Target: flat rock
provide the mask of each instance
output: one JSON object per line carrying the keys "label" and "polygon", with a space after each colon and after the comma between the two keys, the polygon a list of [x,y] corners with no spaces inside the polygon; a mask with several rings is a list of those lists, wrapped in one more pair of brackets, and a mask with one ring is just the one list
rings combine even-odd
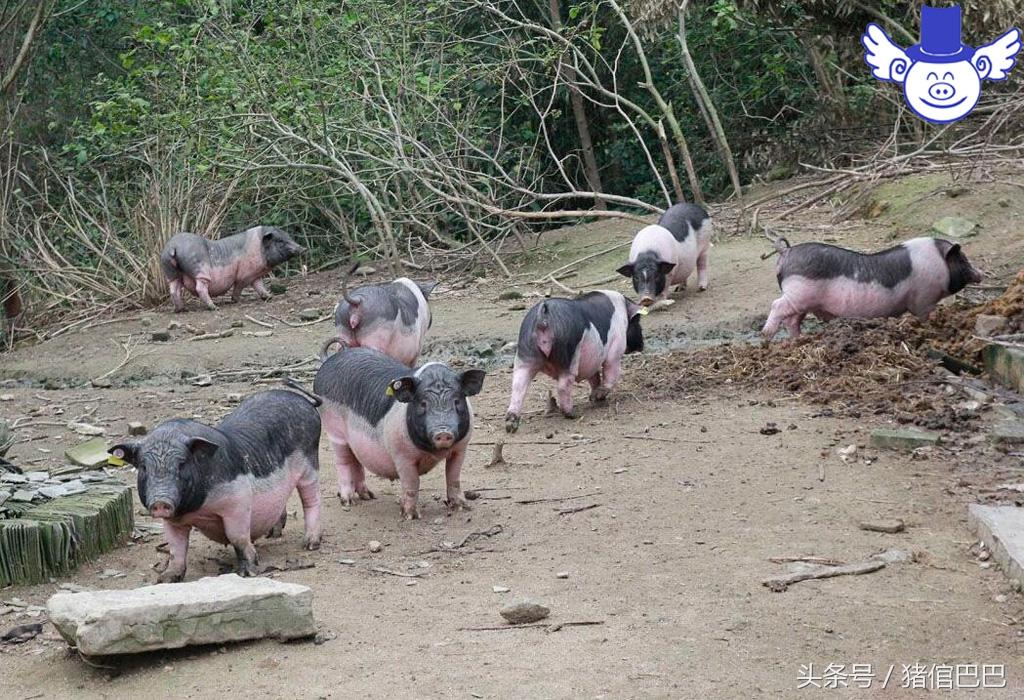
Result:
{"label": "flat rock", "polygon": [[54,594],[47,603],[48,616],[62,636],[81,653],[88,656],[126,654],[204,644],[214,644],[270,637],[283,640],[310,637],[316,632],[312,611],[312,592],[308,587],[264,578],[241,578],[234,573],[185,583],[161,584],[136,589]]}
{"label": "flat rock", "polygon": [[971,528],[984,543],[996,561],[1010,579],[1024,585],[1024,509],[1011,506],[987,506],[972,504],[968,510],[968,523]]}
{"label": "flat rock", "polygon": [[36,492],[24,489],[15,491],[9,499],[14,502],[22,502],[27,503],[32,501],[36,497]]}
{"label": "flat rock", "polygon": [[499,612],[504,619],[511,624],[526,624],[536,622],[549,616],[550,610],[548,607],[537,601],[529,599],[524,599],[505,606]]}
{"label": "flat rock", "polygon": [[65,457],[73,463],[86,467],[92,467],[106,462],[109,457],[107,450],[105,441],[101,438],[96,438],[87,441],[65,451]]}
{"label": "flat rock", "polygon": [[978,223],[962,217],[952,216],[948,216],[940,219],[932,225],[932,231],[946,238],[955,240],[972,237],[977,234]]}
{"label": "flat rock", "polygon": [[1024,393],[1024,350],[993,344],[984,348],[983,355],[985,366],[993,380],[1020,393]]}
{"label": "flat rock", "polygon": [[44,496],[51,499],[63,496],[68,495],[66,487],[62,485],[48,485],[39,489],[39,493]]}
{"label": "flat rock", "polygon": [[877,429],[871,432],[871,445],[880,448],[901,450],[908,452],[923,446],[933,446],[939,442],[940,437],[937,433],[915,430],[899,430]]}
{"label": "flat rock", "polygon": [[996,425],[989,435],[989,441],[996,445],[1014,446],[1024,444],[1024,422],[1016,421],[1014,422],[1006,422]]}
{"label": "flat rock", "polygon": [[998,315],[981,314],[976,317],[975,328],[975,333],[980,336],[987,337],[995,335],[1006,328],[1008,321],[1006,317]]}
{"label": "flat rock", "polygon": [[893,534],[901,532],[905,529],[905,525],[902,519],[882,519],[880,520],[863,521],[859,523],[859,528],[862,530],[886,533]]}

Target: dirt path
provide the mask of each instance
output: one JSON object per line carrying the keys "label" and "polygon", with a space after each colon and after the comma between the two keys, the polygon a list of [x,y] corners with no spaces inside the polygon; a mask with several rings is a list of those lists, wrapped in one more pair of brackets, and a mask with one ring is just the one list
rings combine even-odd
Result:
{"label": "dirt path", "polygon": [[[294,497],[284,539],[259,544],[264,565],[304,559],[316,567],[274,574],[312,587],[323,645],[264,642],[152,655],[117,662],[115,669],[91,668],[69,653],[48,625],[44,637],[20,647],[0,647],[0,671],[7,697],[210,697],[216,693],[257,697],[746,697],[792,697],[807,663],[819,677],[828,664],[873,664],[873,689],[846,692],[859,697],[903,697],[904,664],[1005,664],[1009,688],[978,697],[1010,697],[1024,689],[1021,599],[995,568],[983,568],[971,553],[962,483],[974,468],[1020,469],[966,434],[920,459],[867,448],[869,429],[886,424],[884,415],[842,421],[769,385],[753,394],[725,385],[655,402],[623,388],[601,409],[585,405],[578,421],[541,415],[548,385],[540,380],[531,388],[523,428],[503,449],[508,464],[487,468],[492,442],[501,439],[511,371],[500,347],[514,338],[525,300],[496,300],[503,286],[490,279],[461,288],[443,283],[435,302],[430,354],[493,367],[475,407],[477,428],[462,484],[480,493],[471,513],[444,517],[441,471],[425,477],[424,520],[401,523],[391,483],[374,480],[377,500],[346,509],[333,499],[334,469],[326,442],[322,448],[325,546],[317,553],[301,553],[301,508]],[[199,387],[182,377],[244,367],[272,368],[303,362],[330,331],[329,323],[292,329],[266,315],[296,320],[300,308],[330,310],[338,282],[334,273],[292,283],[286,295],[267,304],[248,299],[215,313],[146,313],[149,322],[124,320],[16,351],[2,360],[11,400],[0,404],[4,417],[87,413],[119,435],[128,417],[154,424],[175,414],[214,420],[231,408],[228,394],[253,390],[252,383],[215,378],[213,386]],[[763,242],[727,237],[712,251],[712,287],[644,320],[654,348],[750,337],[775,293],[772,264],[759,261]],[[789,570],[769,557],[811,555],[856,562],[893,547],[913,557],[868,575],[794,584],[786,593],[772,593],[760,581]],[[157,537],[84,565],[69,581],[91,587],[133,587],[154,580]],[[629,237],[628,226],[594,225],[551,237],[546,260],[524,260],[523,280]],[[144,342],[110,390],[83,388],[82,383],[111,369],[123,358],[117,333],[143,337],[175,320],[210,331],[227,329],[235,319],[245,322],[229,339],[194,342],[179,328],[169,343]],[[519,595],[539,598],[552,608],[551,622],[600,621],[596,626],[465,632],[462,628],[501,625],[496,609]],[[970,247],[972,258],[1004,275],[1024,262],[1008,224],[1005,232],[991,228]],[[49,465],[73,438],[52,429],[47,438],[17,445],[11,459]],[[229,552],[195,535],[188,579],[218,573]],[[891,236],[884,220],[842,230],[844,243],[871,247]],[[858,530],[859,520],[899,516],[909,525],[905,534],[886,535]],[[0,590],[0,598],[43,603],[56,584]],[[610,254],[581,268],[578,281],[602,277],[617,256]],[[659,356],[628,357],[626,373],[651,372]],[[437,547],[492,528],[498,531],[450,553]],[[834,448],[860,444],[858,462],[843,464]],[[245,314],[276,325],[269,339],[241,335],[261,330]],[[372,566],[422,574],[415,579],[373,573]],[[520,505],[517,500],[559,497],[571,500]],[[104,569],[125,571],[127,578],[100,580]],[[29,620],[5,615],[0,629]],[[385,543],[379,555],[367,551],[370,539]],[[558,509],[591,505],[591,509],[560,515]],[[892,665],[888,691],[878,688]],[[769,421],[782,431],[761,434]],[[520,284],[526,294],[543,287]]]}

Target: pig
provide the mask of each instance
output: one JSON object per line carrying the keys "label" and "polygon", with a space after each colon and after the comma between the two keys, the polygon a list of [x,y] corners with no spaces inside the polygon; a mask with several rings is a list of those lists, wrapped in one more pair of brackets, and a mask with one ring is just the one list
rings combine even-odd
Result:
{"label": "pig", "polygon": [[477,368],[457,373],[444,364],[431,362],[414,369],[379,351],[368,348],[346,348],[327,358],[315,376],[313,391],[323,400],[322,412],[325,432],[335,451],[339,498],[347,505],[374,498],[365,481],[365,470],[392,480],[398,479],[401,487],[400,506],[404,519],[419,519],[418,498],[420,478],[441,461],[445,460],[447,506],[449,511],[468,508],[461,488],[460,475],[472,431],[472,411],[468,398],[481,392],[485,373]]}
{"label": "pig", "polygon": [[184,311],[183,291],[187,289],[198,297],[209,310],[217,309],[211,298],[232,290],[232,300],[238,301],[244,288],[250,285],[262,300],[271,296],[261,279],[274,268],[292,258],[305,252],[304,248],[293,241],[287,233],[275,227],[258,226],[214,241],[188,232],[178,233],[168,241],[160,256],[160,265],[169,284],[171,298],[176,312]]}
{"label": "pig", "polygon": [[675,204],[663,213],[657,224],[645,227],[637,233],[631,246],[628,263],[618,268],[617,272],[631,280],[642,306],[647,307],[667,299],[671,287],[677,284],[681,290],[691,274],[696,268],[699,291],[706,291],[708,286],[707,256],[711,246],[712,226],[707,210],[695,204]]}
{"label": "pig", "polygon": [[403,277],[387,284],[362,286],[349,294],[347,287],[348,278],[359,268],[358,262],[349,272],[343,283],[342,298],[335,307],[334,316],[337,335],[324,342],[321,348],[321,359],[325,359],[330,346],[337,343],[344,347],[367,347],[381,351],[409,367],[414,366],[421,352],[424,337],[432,322],[427,298],[436,286],[433,282],[419,283]]}
{"label": "pig", "polygon": [[924,322],[941,298],[957,293],[969,284],[981,282],[982,274],[970,264],[960,245],[946,240],[927,237],[916,238],[873,254],[866,254],[823,243],[811,242],[792,246],[782,237],[774,240],[779,255],[777,279],[783,295],[772,303],[770,313],[762,331],[766,343],[777,334],[781,325],[785,325],[792,337],[800,336],[802,319],[809,313],[826,322],[836,317],[863,318],[899,316],[908,310]]}
{"label": "pig", "polygon": [[530,383],[539,371],[545,373],[557,381],[557,406],[566,418],[576,418],[572,397],[573,383],[586,380],[590,383],[590,402],[604,402],[619,378],[621,357],[625,354],[643,351],[644,342],[640,322],[640,306],[617,291],[598,290],[570,299],[553,298],[539,303],[529,310],[521,323],[513,369],[511,397],[505,420],[506,432],[513,433],[518,430],[523,402]]}
{"label": "pig", "polygon": [[189,539],[193,526],[214,542],[233,545],[240,576],[256,576],[259,565],[254,539],[279,536],[285,524],[287,499],[297,487],[304,511],[304,549],[317,550],[321,541],[318,449],[322,429],[317,399],[285,390],[268,390],[247,398],[214,428],[194,420],[174,419],[164,422],[142,439],[113,446],[111,453],[137,467],[138,497],[151,516],[161,520],[171,557],[158,582],[182,581],[186,571]]}

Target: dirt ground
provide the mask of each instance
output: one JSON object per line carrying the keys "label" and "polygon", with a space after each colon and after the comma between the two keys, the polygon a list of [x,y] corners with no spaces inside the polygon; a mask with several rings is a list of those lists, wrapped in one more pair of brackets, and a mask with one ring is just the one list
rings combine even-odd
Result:
{"label": "dirt ground", "polygon": [[[711,287],[643,320],[651,352],[626,358],[624,381],[605,407],[588,406],[584,385],[575,392],[583,414],[575,422],[543,414],[548,380],[533,383],[521,429],[504,447],[505,464],[488,467],[494,441],[504,440],[503,421],[511,377],[509,344],[526,307],[553,285],[533,282],[558,266],[630,241],[635,225],[612,221],[545,234],[542,252],[514,258],[516,285],[498,279],[440,280],[426,356],[490,369],[483,393],[474,401],[475,433],[462,484],[479,495],[470,513],[444,515],[442,468],[424,478],[423,520],[401,522],[393,484],[371,477],[378,499],[346,509],[335,499],[333,457],[322,444],[323,548],[301,552],[301,507],[293,496],[284,539],[258,543],[262,564],[288,568],[270,575],[312,587],[321,643],[258,642],[87,663],[68,650],[51,626],[24,646],[0,646],[0,673],[7,698],[210,697],[215,693],[261,697],[667,697],[708,698],[797,696],[802,666],[872,664],[872,688],[817,691],[867,697],[911,697],[903,686],[905,665],[1004,664],[1007,689],[976,692],[977,697],[1019,697],[1024,687],[1024,601],[995,567],[980,561],[966,522],[966,503],[992,498],[991,484],[1022,479],[1021,458],[986,446],[985,431],[998,420],[998,407],[978,406],[975,420],[944,432],[943,446],[910,456],[869,447],[870,429],[896,426],[895,413],[836,411],[778,383],[668,382],[666,350],[752,341],[776,292],[773,261],[760,261],[766,242],[738,235],[725,223],[710,261]],[[289,366],[300,379],[313,376],[315,350],[332,329],[328,321],[292,328],[304,308],[329,313],[340,288],[337,271],[288,280],[288,292],[266,304],[248,296],[215,312],[170,313],[169,306],[80,325],[51,340],[18,349],[0,359],[1,416],[45,424],[22,430],[9,458],[24,467],[47,468],[77,437],[51,424],[84,417],[118,439],[131,419],[153,424],[178,415],[214,421],[232,408],[232,394],[258,390],[261,373]],[[827,205],[805,212],[784,231],[791,241],[822,239],[870,250],[923,231],[940,215],[967,211],[983,226],[965,247],[992,286],[1004,285],[1024,264],[1019,194],[1006,208],[988,202],[1005,194],[981,190],[950,199],[939,180],[920,178],[875,195],[891,203],[885,216],[832,224]],[[85,587],[126,589],[155,581],[157,534],[84,565],[66,580]],[[775,594],[761,580],[791,569],[768,558],[814,555],[856,563],[891,548],[911,557],[868,575],[799,583]],[[520,596],[540,599],[552,609],[550,623],[599,622],[588,626],[469,630],[503,625],[497,609]],[[218,573],[234,555],[194,533],[188,580]],[[627,252],[623,247],[586,261],[561,282],[574,288],[609,275]],[[0,599],[42,604],[64,581],[0,590]],[[860,530],[860,520],[902,517],[907,531],[893,536]],[[103,390],[88,385],[125,359],[124,345],[132,354]],[[234,331],[229,338],[193,341],[188,326],[204,332]],[[0,631],[34,619],[12,613],[0,617]],[[178,322],[169,342],[151,342],[150,333]],[[858,444],[854,462],[841,462],[836,449]],[[441,545],[489,530],[451,552]],[[951,388],[945,394],[953,405],[968,398]],[[383,552],[369,553],[370,540],[383,542]],[[514,287],[524,298],[498,300]],[[373,566],[417,577],[374,573]],[[626,291],[625,279],[602,285]],[[101,578],[111,568],[128,576]]]}

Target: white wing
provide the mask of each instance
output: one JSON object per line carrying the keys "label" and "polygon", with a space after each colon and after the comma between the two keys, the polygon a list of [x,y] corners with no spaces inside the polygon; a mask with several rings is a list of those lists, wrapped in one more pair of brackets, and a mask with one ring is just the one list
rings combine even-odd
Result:
{"label": "white wing", "polygon": [[1021,31],[1015,27],[991,43],[977,49],[971,61],[983,79],[998,81],[1005,80],[1016,61],[1016,55],[1021,49]]}
{"label": "white wing", "polygon": [[864,56],[865,61],[872,69],[873,75],[880,80],[902,83],[912,62],[901,47],[895,44],[882,28],[874,23],[870,23],[861,40],[866,50]]}

